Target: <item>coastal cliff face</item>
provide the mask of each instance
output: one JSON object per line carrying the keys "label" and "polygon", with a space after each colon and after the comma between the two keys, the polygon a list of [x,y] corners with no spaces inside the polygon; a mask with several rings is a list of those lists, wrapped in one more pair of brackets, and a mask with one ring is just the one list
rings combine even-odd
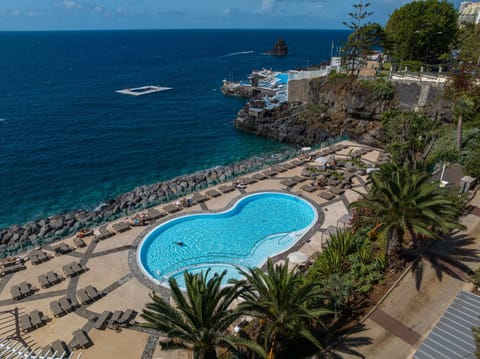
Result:
{"label": "coastal cliff face", "polygon": [[289,103],[273,109],[259,109],[251,101],[240,111],[234,123],[236,128],[279,141],[299,145],[311,145],[319,143],[328,138],[345,135],[352,139],[366,144],[377,145],[381,142],[380,117],[382,112],[396,105],[396,98],[382,98],[375,96],[373,88],[347,78],[332,80],[326,77],[309,80],[289,81]]}

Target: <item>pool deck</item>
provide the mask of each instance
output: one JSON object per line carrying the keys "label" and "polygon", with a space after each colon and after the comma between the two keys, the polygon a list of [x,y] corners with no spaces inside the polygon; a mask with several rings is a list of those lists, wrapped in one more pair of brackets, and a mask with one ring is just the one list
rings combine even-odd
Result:
{"label": "pool deck", "polygon": [[[307,200],[316,207],[319,215],[318,221],[302,239],[290,250],[274,258],[276,262],[284,261],[291,252],[300,252],[309,258],[322,250],[322,245],[328,238],[328,234],[332,229],[344,226],[348,215],[348,204],[360,197],[355,191],[365,191],[366,175],[352,171],[352,187],[328,200],[318,196],[323,191],[316,187],[311,193],[301,188],[311,183],[310,178],[289,187],[282,183],[289,179],[299,179],[305,167],[319,165],[318,161],[311,161],[271,176],[242,188],[236,188],[232,191],[191,207],[183,208],[174,214],[169,214],[146,227],[135,227],[123,232],[114,231],[114,225],[126,218],[107,224],[107,229],[115,233],[112,237],[97,242],[91,237],[84,238],[86,246],[56,257],[51,246],[43,246],[43,250],[51,255],[52,259],[37,265],[26,262],[27,269],[0,277],[0,341],[10,338],[21,346],[30,348],[36,351],[59,339],[71,345],[75,329],[84,329],[94,345],[74,353],[73,359],[81,353],[81,359],[106,358],[163,358],[193,358],[189,351],[161,351],[158,345],[158,333],[140,328],[132,327],[115,330],[110,329],[98,330],[94,328],[91,319],[106,310],[113,312],[130,308],[140,313],[149,300],[148,294],[154,291],[168,297],[168,290],[153,283],[143,276],[136,263],[136,248],[145,234],[160,223],[188,213],[225,210],[245,194],[267,191],[276,191],[294,194]],[[102,297],[90,304],[78,305],[74,311],[59,318],[54,318],[48,303],[65,296],[76,303],[76,292],[89,285],[103,293]],[[75,278],[66,278],[58,284],[46,289],[40,287],[37,277],[52,270],[63,276],[62,267],[73,261],[79,262],[89,269]],[[337,159],[346,158],[350,152],[364,148],[369,150],[361,156],[364,162],[374,164],[379,160],[381,150],[345,141],[335,145],[338,150],[334,154]],[[51,319],[45,325],[26,334],[20,330],[18,317],[34,310],[38,310]],[[16,301],[11,298],[10,288],[25,281],[38,289],[34,294]],[[72,236],[61,241],[75,248]],[[169,204],[165,203],[155,207],[161,211]],[[221,185],[212,188],[219,191]]]}

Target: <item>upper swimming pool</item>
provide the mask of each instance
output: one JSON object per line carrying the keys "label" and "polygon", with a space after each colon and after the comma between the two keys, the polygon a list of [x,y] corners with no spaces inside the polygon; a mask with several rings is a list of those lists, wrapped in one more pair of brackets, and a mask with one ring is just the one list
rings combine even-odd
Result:
{"label": "upper swimming pool", "polygon": [[235,203],[233,207],[224,212],[187,215],[173,219],[158,226],[148,233],[139,246],[137,257],[138,264],[143,273],[157,283],[164,284],[172,275],[182,287],[184,270],[195,272],[211,268],[213,272],[227,271],[227,279],[240,277],[236,267],[259,267],[270,257],[282,253],[294,245],[314,224],[318,217],[317,211],[310,203],[294,195],[272,192],[263,192],[244,197]]}

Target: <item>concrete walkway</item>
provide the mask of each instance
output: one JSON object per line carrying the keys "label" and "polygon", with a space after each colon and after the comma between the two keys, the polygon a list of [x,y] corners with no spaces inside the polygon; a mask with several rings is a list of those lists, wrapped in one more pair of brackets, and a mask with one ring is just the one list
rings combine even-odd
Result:
{"label": "concrete walkway", "polygon": [[[371,359],[380,358],[399,359],[412,358],[418,348],[441,317],[449,305],[462,289],[470,290],[471,284],[461,279],[468,277],[458,269],[441,261],[444,270],[439,271],[427,260],[423,260],[423,274],[419,289],[417,291],[417,280],[410,269],[395,287],[365,322],[365,330],[351,336],[350,339],[366,337],[371,340],[373,344],[351,348],[361,355],[341,355],[345,358],[355,358],[362,357]],[[463,262],[473,269],[479,267],[477,253],[480,248],[480,192],[477,192],[471,203],[472,210],[461,219],[467,228],[465,232],[456,234],[450,241],[433,245],[432,250],[443,253],[447,252],[460,254],[457,258],[464,258]],[[457,278],[447,274],[445,269],[457,273]]]}

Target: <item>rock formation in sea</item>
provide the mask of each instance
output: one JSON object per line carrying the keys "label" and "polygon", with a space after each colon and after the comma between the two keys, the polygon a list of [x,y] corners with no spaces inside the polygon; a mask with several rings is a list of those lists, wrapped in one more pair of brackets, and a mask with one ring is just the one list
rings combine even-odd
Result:
{"label": "rock formation in sea", "polygon": [[282,38],[279,38],[275,44],[272,50],[265,53],[266,54],[274,56],[287,56],[288,54],[288,47],[285,42]]}

